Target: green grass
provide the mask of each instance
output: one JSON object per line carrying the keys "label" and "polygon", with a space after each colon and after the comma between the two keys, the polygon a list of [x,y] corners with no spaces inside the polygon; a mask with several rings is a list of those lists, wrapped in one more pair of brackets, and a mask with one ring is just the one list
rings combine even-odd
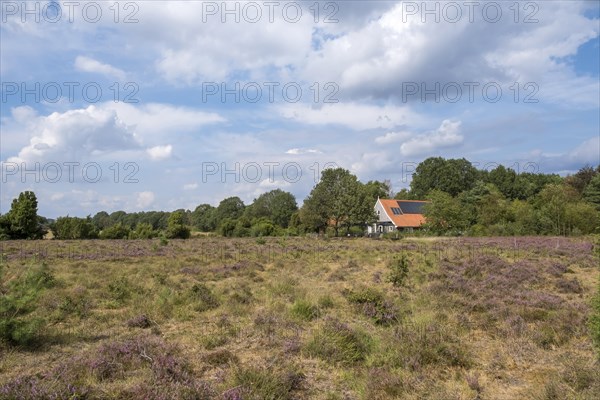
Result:
{"label": "green grass", "polygon": [[[587,239],[543,238],[515,238],[459,239],[405,239],[401,241],[297,238],[224,239],[213,237],[195,237],[189,240],[83,241],[3,242],[0,284],[0,398],[27,398],[35,389],[43,397],[70,398],[72,391],[85,398],[325,399],[488,399],[539,398],[592,399],[600,392],[600,378],[597,366],[600,350],[600,298],[597,259]],[[40,253],[39,245],[50,248]]]}

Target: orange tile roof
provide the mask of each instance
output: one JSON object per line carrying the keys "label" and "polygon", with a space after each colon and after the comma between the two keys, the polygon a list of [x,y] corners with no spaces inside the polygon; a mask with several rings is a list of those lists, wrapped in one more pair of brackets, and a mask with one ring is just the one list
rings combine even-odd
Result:
{"label": "orange tile roof", "polygon": [[[379,199],[386,213],[396,227],[418,227],[425,223],[425,218],[423,214],[405,214],[395,215],[391,209],[393,207],[399,207],[398,200],[388,199]],[[428,203],[427,201],[407,200],[399,200],[405,202]]]}

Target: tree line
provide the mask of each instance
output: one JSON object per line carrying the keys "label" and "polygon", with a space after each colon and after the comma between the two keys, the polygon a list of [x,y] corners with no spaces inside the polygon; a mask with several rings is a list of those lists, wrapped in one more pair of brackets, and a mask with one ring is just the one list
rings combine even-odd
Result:
{"label": "tree line", "polygon": [[476,169],[467,159],[448,159],[433,157],[425,160],[416,167],[409,189],[404,189],[393,195],[389,181],[371,181],[363,183],[347,170],[340,168],[323,170],[320,182],[316,184],[300,208],[292,194],[279,189],[266,192],[247,205],[237,196],[223,199],[216,207],[209,204],[201,204],[192,211],[182,209],[171,212],[157,211],[130,213],[117,211],[110,214],[104,211],[85,218],[65,216],[52,221],[37,215],[37,199],[33,192],[23,192],[12,202],[10,212],[0,216],[0,239],[41,239],[49,230],[56,239],[145,239],[157,237],[172,238],[189,238],[192,231],[211,232],[228,237],[254,237],[324,233],[334,236],[351,234],[363,235],[366,227],[377,219],[373,207],[377,198],[391,198],[413,200],[430,200],[424,210],[427,222],[420,233],[436,235],[529,235],[536,234],[567,235],[600,233],[600,167],[585,166],[575,174],[563,178],[555,174],[531,173],[518,173],[501,165],[490,171]]}

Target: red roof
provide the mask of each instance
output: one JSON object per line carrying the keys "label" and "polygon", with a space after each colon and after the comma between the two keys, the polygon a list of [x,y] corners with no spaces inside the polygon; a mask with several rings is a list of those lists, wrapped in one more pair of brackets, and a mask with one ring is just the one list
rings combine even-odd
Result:
{"label": "red roof", "polygon": [[[402,203],[418,203],[420,206],[428,203],[427,201],[409,200],[378,199],[383,207],[387,215],[396,227],[410,227],[414,228],[419,227],[425,222],[425,216],[421,213],[407,213],[402,208]],[[392,208],[399,208],[402,213],[398,214],[393,212]]]}

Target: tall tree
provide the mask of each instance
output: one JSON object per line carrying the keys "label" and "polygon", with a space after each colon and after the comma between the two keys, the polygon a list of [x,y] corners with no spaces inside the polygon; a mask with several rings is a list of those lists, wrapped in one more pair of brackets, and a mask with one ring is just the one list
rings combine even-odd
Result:
{"label": "tall tree", "polygon": [[190,230],[186,223],[186,217],[184,211],[178,210],[171,213],[169,217],[167,230],[165,235],[169,238],[175,238],[186,239],[190,237]]}
{"label": "tall tree", "polygon": [[536,202],[540,223],[543,230],[541,233],[559,235],[567,234],[569,225],[567,218],[567,204],[576,202],[579,196],[576,190],[570,186],[565,184],[549,184],[544,187],[537,197]]}
{"label": "tall tree", "polygon": [[245,206],[242,200],[238,197],[230,197],[221,201],[218,206],[215,213],[216,219],[216,225],[220,225],[220,222],[226,218],[236,219],[242,216]]}
{"label": "tall tree", "polygon": [[376,180],[367,182],[364,186],[367,195],[372,201],[372,207],[378,198],[391,198],[392,191],[391,188],[391,183],[388,179],[382,182]]}
{"label": "tall tree", "polygon": [[425,160],[418,165],[412,177],[411,186],[411,190],[416,197],[423,198],[426,194],[432,190],[441,190],[453,196],[456,196],[463,191],[471,189],[475,183],[478,177],[478,171],[470,162],[465,159],[452,159],[446,160],[441,157],[432,157]]}
{"label": "tall tree", "polygon": [[515,171],[509,168],[505,168],[505,167],[501,165],[491,171],[487,175],[487,182],[491,183],[496,186],[499,191],[507,198],[511,199],[516,197],[517,175]]}
{"label": "tall tree", "polygon": [[592,166],[587,165],[582,168],[575,174],[569,176],[565,178],[565,183],[566,183],[576,189],[578,193],[582,194],[586,187],[597,174],[596,170]]}
{"label": "tall tree", "polygon": [[594,205],[596,209],[600,211],[600,172],[594,176],[586,187],[583,193],[583,198],[588,202]]}
{"label": "tall tree", "polygon": [[426,197],[431,201],[424,206],[424,214],[426,218],[426,227],[435,234],[461,234],[469,227],[469,214],[463,206],[458,198],[453,197],[447,192],[439,190],[433,190]]}
{"label": "tall tree", "polygon": [[45,233],[41,228],[37,214],[38,204],[35,193],[31,191],[26,191],[19,194],[18,199],[13,199],[10,210],[7,215],[7,219],[9,224],[9,234],[12,239],[41,239]]}
{"label": "tall tree", "polygon": [[198,206],[192,213],[191,220],[192,218],[192,224],[199,230],[203,232],[210,232],[215,230],[216,228],[215,218],[216,208],[208,204],[202,204]]}
{"label": "tall tree", "polygon": [[322,230],[328,226],[332,226],[337,237],[340,227],[363,223],[369,222],[362,219],[369,216],[365,209],[367,204],[372,213],[373,202],[368,200],[368,192],[355,176],[343,168],[327,169],[322,172],[321,180],[313,189],[305,201],[300,215],[304,225],[315,230]]}
{"label": "tall tree", "polygon": [[295,197],[290,193],[283,191],[280,189],[276,189],[262,194],[246,209],[247,215],[251,218],[268,218],[274,223],[284,228],[287,228],[291,217],[298,209]]}

